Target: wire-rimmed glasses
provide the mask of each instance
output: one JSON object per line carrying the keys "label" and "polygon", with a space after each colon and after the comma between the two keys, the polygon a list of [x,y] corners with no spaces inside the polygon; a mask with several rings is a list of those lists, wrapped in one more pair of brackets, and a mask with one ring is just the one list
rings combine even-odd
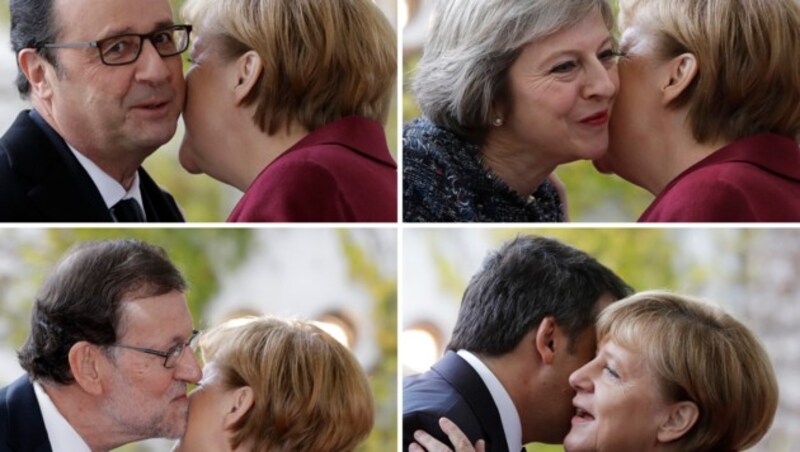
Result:
{"label": "wire-rimmed glasses", "polygon": [[170,369],[175,367],[185,348],[189,347],[192,352],[196,350],[199,338],[199,330],[193,330],[192,333],[186,341],[176,345],[166,351],[162,351],[153,349],[140,347],[117,343],[110,346],[113,346],[128,349],[154,355],[159,356],[164,358],[164,367]]}

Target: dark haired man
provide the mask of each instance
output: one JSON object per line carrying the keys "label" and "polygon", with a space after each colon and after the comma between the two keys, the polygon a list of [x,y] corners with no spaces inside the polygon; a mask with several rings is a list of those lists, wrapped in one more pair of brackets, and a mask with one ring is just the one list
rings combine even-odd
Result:
{"label": "dark haired man", "polygon": [[137,240],[115,240],[88,243],[74,249],[64,257],[44,283],[36,298],[31,317],[31,332],[17,356],[27,374],[0,390],[0,451],[106,451],[130,442],[153,437],[179,438],[185,431],[188,411],[187,384],[200,381],[201,371],[192,350],[197,336],[184,294],[185,281],[162,249]]}
{"label": "dark haired man", "polygon": [[175,24],[168,0],[10,0],[11,40],[19,68],[17,87],[22,96],[30,99],[34,109],[21,112],[13,124],[0,140],[0,221],[27,222],[151,222],[184,221],[173,197],[158,187],[141,166],[144,160],[174,135],[184,99],[181,53],[188,47],[190,27]]}
{"label": "dark haired man", "polygon": [[561,443],[569,428],[574,409],[571,402],[574,392],[568,384],[569,374],[593,358],[596,347],[594,324],[597,314],[608,304],[629,294],[631,290],[620,278],[589,255],[555,240],[540,237],[526,236],[510,241],[485,259],[481,268],[472,278],[464,294],[457,321],[445,356],[426,373],[405,379],[403,387],[403,450],[407,450],[416,430],[424,430],[446,444],[451,444],[438,425],[439,418],[447,417],[460,427],[473,443],[479,439],[486,440],[486,451],[516,452],[529,442]]}

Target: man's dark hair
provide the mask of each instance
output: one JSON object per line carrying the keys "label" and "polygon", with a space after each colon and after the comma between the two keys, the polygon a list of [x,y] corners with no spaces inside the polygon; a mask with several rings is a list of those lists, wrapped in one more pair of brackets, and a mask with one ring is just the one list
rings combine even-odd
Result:
{"label": "man's dark hair", "polygon": [[615,299],[625,298],[633,291],[623,280],[588,254],[552,239],[533,236],[523,236],[507,242],[497,251],[490,254],[484,261],[481,268],[472,278],[463,296],[457,320],[448,349],[453,350],[463,349],[490,356],[498,356],[512,351],[527,333],[538,327],[545,317],[552,316],[558,324],[567,330],[571,350],[579,334],[594,323],[598,312],[596,303],[602,295],[608,294]]}
{"label": "man's dark hair", "polygon": [[18,354],[19,362],[32,379],[68,384],[74,381],[68,361],[69,350],[76,342],[83,341],[102,346],[113,344],[117,339],[117,333],[120,326],[123,302],[166,294],[171,291],[185,291],[186,283],[180,272],[172,263],[162,248],[138,240],[122,239],[116,240],[88,242],[77,246],[63,258],[46,280],[37,295],[31,315],[31,332]]}
{"label": "man's dark hair", "polygon": [[[21,50],[28,48],[38,48],[41,55],[57,69],[59,69],[55,53],[45,48],[40,48],[41,44],[55,41],[58,33],[55,15],[54,0],[10,0],[11,26],[11,43],[12,49],[17,56]],[[15,83],[22,98],[27,98],[30,91],[30,84],[18,64],[18,73]]]}

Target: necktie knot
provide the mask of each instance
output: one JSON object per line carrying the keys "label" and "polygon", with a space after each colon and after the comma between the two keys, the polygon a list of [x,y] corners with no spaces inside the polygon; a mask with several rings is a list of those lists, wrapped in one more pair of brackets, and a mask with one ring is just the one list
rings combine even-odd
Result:
{"label": "necktie knot", "polygon": [[138,202],[133,197],[121,200],[110,209],[111,215],[116,222],[145,222],[144,212]]}

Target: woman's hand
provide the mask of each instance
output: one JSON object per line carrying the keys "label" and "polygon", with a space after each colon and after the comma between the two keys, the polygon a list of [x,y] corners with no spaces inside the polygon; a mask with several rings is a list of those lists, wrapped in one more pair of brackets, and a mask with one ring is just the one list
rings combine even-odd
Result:
{"label": "woman's hand", "polygon": [[[460,430],[458,426],[448,419],[443,417],[439,420],[439,424],[442,430],[448,437],[455,448],[454,452],[481,452],[485,452],[485,442],[479,439],[473,446],[465,434]],[[424,431],[418,430],[414,432],[414,437],[417,443],[411,443],[407,452],[423,452],[427,450],[429,452],[453,452],[449,447]]]}

